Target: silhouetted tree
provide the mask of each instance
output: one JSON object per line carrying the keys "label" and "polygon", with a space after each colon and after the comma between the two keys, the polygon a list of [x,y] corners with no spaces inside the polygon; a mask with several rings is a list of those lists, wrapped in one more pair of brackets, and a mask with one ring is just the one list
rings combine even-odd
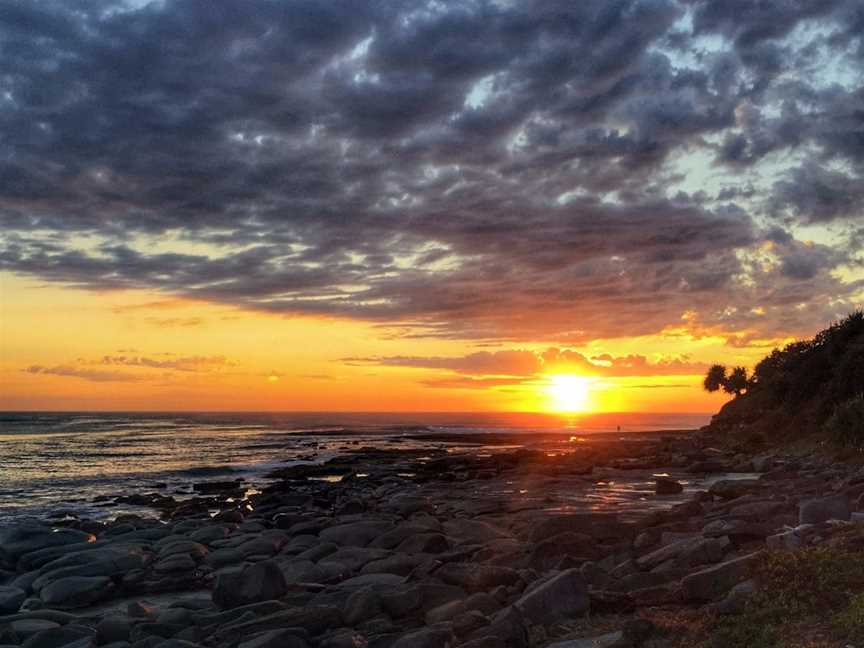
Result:
{"label": "silhouetted tree", "polygon": [[723,385],[723,389],[728,393],[733,394],[737,397],[748,387],[749,382],[746,368],[739,366],[734,368],[726,378]]}
{"label": "silhouetted tree", "polygon": [[716,364],[709,368],[703,382],[704,389],[709,392],[715,392],[725,387],[726,381],[726,368],[724,365]]}

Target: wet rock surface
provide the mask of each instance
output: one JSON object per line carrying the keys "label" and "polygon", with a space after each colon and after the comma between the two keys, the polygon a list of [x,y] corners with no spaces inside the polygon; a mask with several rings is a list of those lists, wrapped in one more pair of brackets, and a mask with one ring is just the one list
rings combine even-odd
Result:
{"label": "wet rock surface", "polygon": [[[159,647],[393,647],[662,646],[645,614],[658,610],[704,609],[719,614],[738,614],[755,588],[752,567],[763,549],[790,551],[822,542],[855,515],[864,481],[854,469],[828,465],[816,459],[756,458],[714,449],[697,435],[656,435],[607,445],[556,440],[554,447],[427,452],[362,449],[321,465],[288,467],[274,471],[271,483],[250,494],[237,481],[194,484],[194,497],[173,502],[146,494],[124,494],[116,499],[146,501],[155,515],[123,515],[108,523],[65,518],[0,527],[0,644],[44,648],[64,646]],[[612,619],[606,633],[573,630],[589,617]]]}

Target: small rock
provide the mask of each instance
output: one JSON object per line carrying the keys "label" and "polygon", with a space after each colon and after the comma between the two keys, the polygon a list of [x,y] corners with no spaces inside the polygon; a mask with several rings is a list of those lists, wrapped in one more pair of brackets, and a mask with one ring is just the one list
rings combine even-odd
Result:
{"label": "small rock", "polygon": [[668,477],[655,477],[655,493],[659,495],[672,495],[681,493],[685,487],[681,483]]}
{"label": "small rock", "polygon": [[717,481],[710,486],[708,492],[712,495],[725,500],[735,499],[744,495],[758,488],[761,482],[756,479],[728,479]]}

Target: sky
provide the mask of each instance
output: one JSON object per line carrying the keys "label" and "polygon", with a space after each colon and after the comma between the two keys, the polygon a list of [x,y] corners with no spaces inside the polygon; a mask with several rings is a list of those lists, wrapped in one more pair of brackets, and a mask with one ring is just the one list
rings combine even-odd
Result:
{"label": "sky", "polygon": [[0,0],[0,409],[468,411],[472,410],[715,411],[724,398],[700,390],[701,376],[713,362],[751,366],[773,348],[811,334],[864,303],[864,4],[857,0],[730,0],[432,1]]}

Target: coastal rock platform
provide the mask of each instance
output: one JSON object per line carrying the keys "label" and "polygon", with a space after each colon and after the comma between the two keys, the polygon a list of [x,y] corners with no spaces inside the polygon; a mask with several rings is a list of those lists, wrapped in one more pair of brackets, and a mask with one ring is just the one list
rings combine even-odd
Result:
{"label": "coastal rock platform", "polygon": [[673,629],[663,627],[664,619],[679,610],[719,611],[728,597],[751,592],[752,565],[766,547],[798,547],[821,543],[855,515],[864,480],[853,468],[831,466],[814,459],[748,456],[713,448],[697,434],[656,434],[603,442],[563,437],[522,442],[473,439],[462,448],[451,439],[437,451],[358,449],[321,464],[278,467],[257,489],[231,481],[196,487],[194,496],[181,501],[150,494],[117,494],[116,502],[139,501],[152,508],[151,515],[119,515],[111,521],[80,519],[25,520],[0,528],[0,645],[38,648],[108,646],[115,648],[243,647],[402,648],[572,646],[679,646]]}

